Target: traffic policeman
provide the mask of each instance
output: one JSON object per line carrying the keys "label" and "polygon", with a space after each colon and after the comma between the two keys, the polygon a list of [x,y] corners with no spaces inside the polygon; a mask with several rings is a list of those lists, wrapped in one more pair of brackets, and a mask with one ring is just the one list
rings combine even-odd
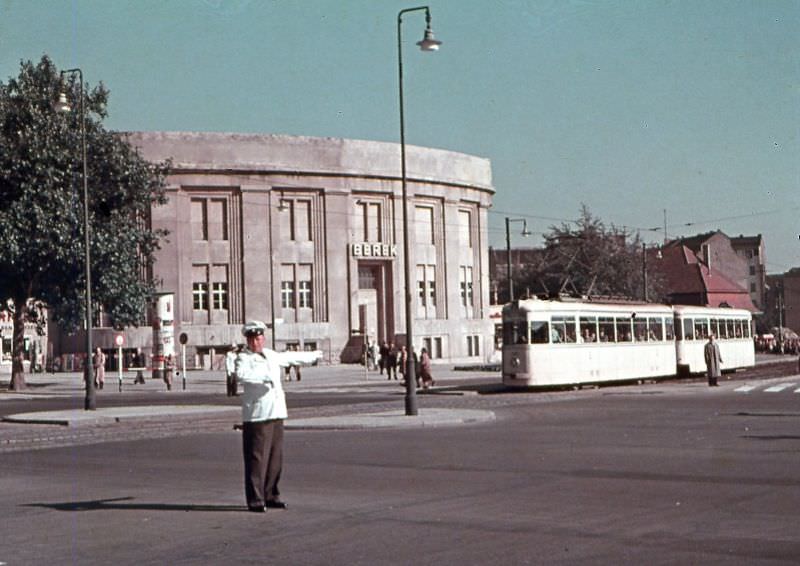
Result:
{"label": "traffic policeman", "polygon": [[282,471],[284,421],[288,416],[286,402],[281,380],[282,368],[294,365],[314,363],[322,358],[322,351],[288,351],[279,353],[265,347],[267,326],[263,321],[254,320],[246,323],[241,330],[248,344],[236,358],[235,373],[243,387],[242,400],[244,477],[246,502],[250,511],[263,513],[268,508],[285,509],[288,505],[280,499],[278,485]]}

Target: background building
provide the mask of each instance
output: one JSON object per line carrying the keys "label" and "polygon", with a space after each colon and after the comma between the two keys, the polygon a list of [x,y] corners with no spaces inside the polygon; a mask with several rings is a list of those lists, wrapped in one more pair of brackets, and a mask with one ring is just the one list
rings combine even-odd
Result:
{"label": "background building", "polygon": [[[231,344],[243,341],[239,330],[246,319],[279,320],[271,337],[277,348],[323,349],[327,360],[349,362],[360,358],[364,338],[404,344],[403,214],[400,172],[400,152],[398,144],[353,140],[270,135],[150,132],[129,134],[129,141],[150,161],[173,160],[168,182],[168,204],[152,209],[152,227],[170,232],[157,255],[154,274],[160,282],[160,291],[175,293],[175,335],[187,334],[190,367],[217,367]],[[454,152],[407,146],[409,217],[413,288],[415,348],[427,347],[433,357],[452,361],[483,360],[492,353],[493,334],[488,311],[489,299],[487,213],[494,193],[489,160]],[[151,353],[153,337],[151,328],[126,329],[126,353]],[[103,349],[113,347],[113,329],[95,330],[95,340]]]}

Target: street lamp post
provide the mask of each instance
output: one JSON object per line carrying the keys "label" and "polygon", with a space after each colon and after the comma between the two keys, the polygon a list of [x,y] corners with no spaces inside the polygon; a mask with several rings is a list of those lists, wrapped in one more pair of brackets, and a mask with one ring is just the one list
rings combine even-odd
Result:
{"label": "street lamp post", "polygon": [[510,224],[514,222],[523,222],[523,229],[521,233],[522,236],[526,237],[530,235],[530,233],[527,228],[527,223],[525,219],[512,219],[506,216],[505,220],[506,238],[507,266],[507,275],[509,295],[509,302],[514,301],[514,295],[512,273],[511,253],[510,232]]}
{"label": "street lamp post", "polygon": [[[85,410],[96,410],[96,395],[92,370],[92,339],[91,335],[92,321],[91,274],[90,249],[90,229],[88,189],[86,131],[85,91],[82,72],[80,68],[61,71],[62,82],[65,75],[78,75],[80,86],[79,104],[81,119],[82,164],[83,190],[84,234],[85,238],[85,276],[86,280],[85,297],[85,310],[86,328],[85,343],[86,355],[84,372],[85,386],[85,397],[84,406]],[[67,99],[66,92],[61,91],[56,110],[62,112],[70,112],[71,108]]]}
{"label": "street lamp post", "polygon": [[425,10],[426,16],[426,27],[424,39],[416,43],[422,51],[437,51],[442,42],[435,40],[430,24],[431,19],[429,6],[423,6],[401,10],[398,14],[397,25],[399,89],[400,133],[402,194],[403,208],[403,234],[405,319],[406,317],[406,338],[407,356],[405,372],[406,387],[405,402],[405,415],[410,416],[417,415],[415,367],[413,351],[413,341],[412,282],[411,277],[407,185],[406,159],[404,115],[403,77],[401,28],[402,30],[402,16],[406,13]]}

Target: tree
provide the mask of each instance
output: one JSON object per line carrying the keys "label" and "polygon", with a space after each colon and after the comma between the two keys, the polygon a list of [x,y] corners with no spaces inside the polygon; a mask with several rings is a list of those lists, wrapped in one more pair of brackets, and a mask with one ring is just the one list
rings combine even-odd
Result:
{"label": "tree", "polygon": [[[9,389],[24,389],[23,356],[24,322],[38,318],[40,324],[44,306],[48,317],[68,332],[76,330],[83,321],[85,302],[83,186],[80,97],[85,96],[85,132],[87,148],[92,291],[93,301],[108,314],[115,328],[139,323],[155,287],[151,276],[153,259],[163,233],[150,230],[148,221],[151,205],[165,203],[165,175],[168,164],[149,164],[126,141],[123,134],[106,131],[101,122],[107,115],[108,92],[102,83],[90,90],[71,79],[66,85],[51,59],[44,55],[39,63],[21,62],[19,76],[0,84],[0,281],[0,307],[13,311],[12,372]],[[72,109],[68,114],[57,113],[53,106],[64,86]]]}
{"label": "tree", "polygon": [[[641,299],[643,295],[643,247],[639,236],[614,226],[607,228],[600,219],[592,215],[584,204],[579,218],[573,223],[563,223],[559,226],[552,226],[544,236],[545,245],[536,262],[524,267],[516,285],[536,293],[556,294],[563,293],[594,296],[610,296],[633,299]],[[651,270],[648,274],[648,298],[662,300],[663,284],[659,276]]]}

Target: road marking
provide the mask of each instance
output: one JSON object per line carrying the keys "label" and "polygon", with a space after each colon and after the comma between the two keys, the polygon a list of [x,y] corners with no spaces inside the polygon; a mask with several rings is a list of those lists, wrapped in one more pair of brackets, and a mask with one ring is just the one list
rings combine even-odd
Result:
{"label": "road marking", "polygon": [[783,383],[785,384],[781,384],[775,385],[764,390],[766,392],[771,392],[769,393],[782,391],[785,389],[796,386],[796,384],[794,383]]}
{"label": "road marking", "polygon": [[757,387],[756,385],[745,385],[735,389],[734,391],[739,392],[747,392],[751,391]]}

